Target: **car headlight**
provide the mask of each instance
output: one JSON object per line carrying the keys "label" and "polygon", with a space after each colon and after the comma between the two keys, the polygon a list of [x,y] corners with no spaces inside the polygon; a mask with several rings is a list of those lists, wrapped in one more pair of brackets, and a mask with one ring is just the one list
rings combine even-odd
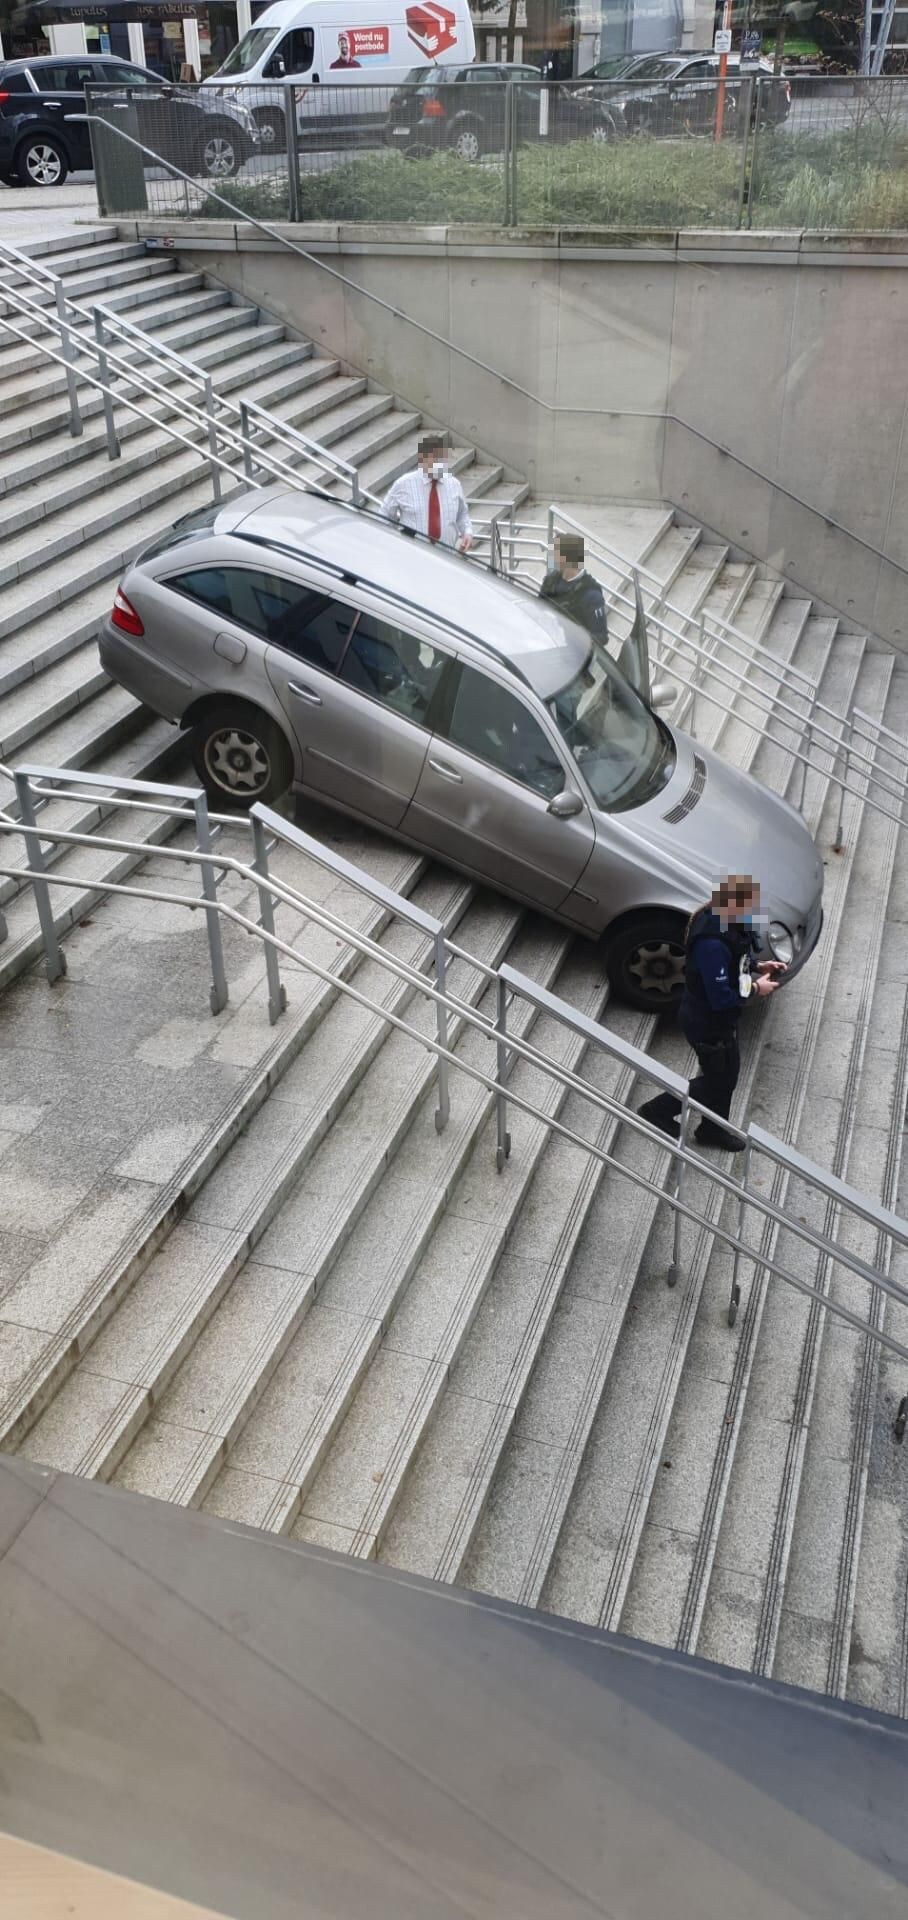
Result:
{"label": "car headlight", "polygon": [[767,930],[767,940],[773,957],[786,966],[791,966],[795,953],[795,946],[793,938],[787,927],[779,921],[771,921]]}

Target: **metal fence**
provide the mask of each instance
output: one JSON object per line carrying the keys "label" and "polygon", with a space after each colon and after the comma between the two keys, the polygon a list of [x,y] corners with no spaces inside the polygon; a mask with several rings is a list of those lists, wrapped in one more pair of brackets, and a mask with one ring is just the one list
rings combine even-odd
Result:
{"label": "metal fence", "polygon": [[908,230],[908,77],[821,80],[776,77],[767,69],[732,69],[724,83],[709,77],[656,83],[495,81],[476,66],[468,79],[399,85],[183,87],[145,93],[88,89],[101,212],[178,218],[230,218],[224,202],[269,220],[638,229],[773,227],[851,231]]}

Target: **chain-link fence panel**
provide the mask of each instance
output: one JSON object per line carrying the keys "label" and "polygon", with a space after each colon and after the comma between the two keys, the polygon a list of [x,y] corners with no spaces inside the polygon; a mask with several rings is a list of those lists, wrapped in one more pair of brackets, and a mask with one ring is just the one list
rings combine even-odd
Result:
{"label": "chain-link fence panel", "polygon": [[264,131],[263,115],[283,113],[284,89],[170,85],[135,88],[89,86],[86,96],[100,212],[105,215],[142,212],[169,218],[230,217],[210,196],[212,189],[229,200],[242,186],[256,185],[266,193],[273,218],[291,217],[287,153],[273,133]]}
{"label": "chain-link fence panel", "polygon": [[762,87],[753,144],[748,201],[748,222],[755,228],[800,228],[845,231],[891,231],[908,229],[908,77],[897,76],[868,80],[858,78],[800,79],[791,76],[789,111],[777,120],[766,113]]}
{"label": "chain-link fence panel", "polygon": [[514,116],[516,154],[509,215],[515,224],[629,229],[738,226],[746,180],[747,147],[754,95],[752,81],[738,77],[721,82],[710,79],[619,84],[608,82],[517,83]]}

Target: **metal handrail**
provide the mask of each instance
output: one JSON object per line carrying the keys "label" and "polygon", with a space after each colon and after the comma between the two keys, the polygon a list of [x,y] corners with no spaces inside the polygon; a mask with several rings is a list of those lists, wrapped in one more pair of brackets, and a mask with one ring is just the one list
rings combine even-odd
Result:
{"label": "metal handrail", "polygon": [[[112,365],[125,381],[151,390],[167,405],[173,406],[173,396],[131,363],[110,352],[105,335],[120,335],[127,345],[140,345],[154,364],[161,360],[189,385],[196,385],[203,395],[204,431],[226,432],[244,458],[243,477],[251,480],[253,463],[262,464],[262,448],[248,432],[248,421],[252,417],[269,436],[302,452],[315,466],[323,468],[329,477],[344,481],[349,487],[355,505],[365,500],[378,506],[377,497],[361,485],[356,467],[254,402],[236,402],[214,390],[212,376],[188,358],[148,334],[101,301],[88,306],[67,296],[62,280],[14,246],[0,240],[0,261],[13,266],[25,279],[32,278],[55,289],[57,326],[68,330],[70,341],[88,356]],[[0,297],[10,300],[52,330],[54,322],[46,307],[19,288],[0,284]],[[108,400],[106,383],[102,386],[111,455],[116,458],[119,450],[111,413],[113,386]],[[47,351],[41,342],[19,333],[41,352]],[[87,334],[70,318],[74,314],[90,330]],[[281,462],[278,477],[290,477]],[[1,316],[0,324],[8,324],[8,316]],[[124,393],[116,395],[129,405]],[[185,410],[185,400],[180,401],[180,410]]]}
{"label": "metal handrail", "polygon": [[[493,1095],[498,1117],[496,1159],[501,1172],[510,1152],[506,1112],[512,1106],[656,1198],[673,1219],[672,1261],[667,1277],[674,1284],[683,1252],[682,1231],[685,1222],[705,1231],[734,1254],[736,1285],[739,1262],[748,1259],[890,1352],[908,1361],[908,1348],[876,1323],[836,1300],[746,1238],[750,1217],[774,1224],[806,1249],[908,1308],[908,1289],[800,1215],[787,1214],[766,1188],[749,1178],[759,1155],[815,1189],[835,1210],[838,1237],[843,1213],[875,1228],[881,1244],[908,1246],[908,1222],[751,1122],[735,1129],[741,1138],[741,1174],[715,1166],[691,1144],[690,1127],[707,1110],[691,1098],[686,1080],[505,963],[495,971],[459,948],[456,955],[496,981],[496,1011],[490,1018],[451,989],[446,970],[454,951],[442,923],[263,805],[250,809],[256,858],[250,863],[218,850],[213,841],[204,793],[166,785],[161,794],[192,807],[198,832],[195,849],[155,845],[155,856],[198,867],[202,884],[200,896],[103,880],[96,890],[205,912],[213,966],[212,1012],[221,1011],[228,997],[219,925],[225,918],[258,940],[264,948],[271,1020],[280,1019],[288,1003],[279,972],[279,956],[308,972],[421,1045],[438,1063],[437,1129],[443,1130],[450,1113],[448,1070],[452,1067]],[[279,841],[311,857],[426,934],[434,948],[434,984],[420,967],[402,959],[269,870],[269,854]],[[35,799],[73,777],[72,770],[33,768],[16,771],[25,825],[0,819],[0,832],[15,832],[27,840],[28,868],[0,868],[1,873],[31,884],[38,905],[51,978],[65,970],[54,929],[50,887],[86,888],[86,879],[43,870],[45,841],[145,856],[148,844],[68,832],[35,823]],[[521,1000],[618,1064],[634,1084],[642,1076],[681,1102],[678,1141],[670,1141],[615,1094],[606,1093],[508,1025],[508,1011]],[[275,933],[274,909],[284,904],[341,938],[342,942],[417,993],[435,1009],[434,1037]],[[511,1077],[517,1059],[540,1071],[564,1093],[579,1096],[669,1157],[670,1180],[651,1179],[514,1088]],[[495,1069],[488,1071],[454,1052],[449,1021],[474,1029],[495,1048]],[[216,875],[234,874],[257,891],[261,918],[257,921],[219,898]],[[735,1205],[733,1227],[687,1191],[694,1175]],[[139,806],[153,814],[163,808],[143,795],[149,784],[110,776],[110,789],[138,789]]]}

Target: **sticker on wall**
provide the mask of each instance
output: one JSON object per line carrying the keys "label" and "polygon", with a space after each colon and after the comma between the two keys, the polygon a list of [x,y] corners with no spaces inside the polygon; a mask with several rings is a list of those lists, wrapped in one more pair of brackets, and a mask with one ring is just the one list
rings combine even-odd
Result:
{"label": "sticker on wall", "polygon": [[380,25],[372,27],[354,27],[339,31],[337,38],[337,56],[330,64],[331,70],[359,68],[366,64],[370,66],[385,62],[389,59],[390,43],[390,30],[388,26]]}
{"label": "sticker on wall", "polygon": [[422,4],[410,5],[406,11],[408,35],[418,49],[432,60],[457,44],[456,15],[438,0],[423,0]]}

